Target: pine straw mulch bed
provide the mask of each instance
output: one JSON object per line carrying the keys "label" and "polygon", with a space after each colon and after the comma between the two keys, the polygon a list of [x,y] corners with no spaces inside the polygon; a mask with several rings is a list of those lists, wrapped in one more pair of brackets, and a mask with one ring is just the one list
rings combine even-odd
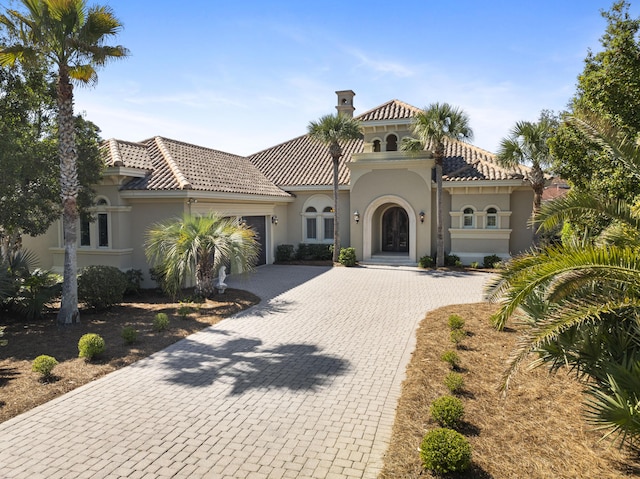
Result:
{"label": "pine straw mulch bed", "polygon": [[[81,310],[81,323],[58,329],[54,313],[47,315],[44,319],[31,321],[6,316],[0,317],[0,326],[6,326],[4,338],[9,343],[0,349],[0,422],[4,421],[113,371],[146,357],[191,334],[216,323],[259,302],[259,297],[245,291],[228,288],[225,293],[203,303],[184,319],[176,313],[182,303],[175,303],[155,291],[144,291],[139,295],[125,298],[125,302],[106,311],[100,312]],[[100,357],[90,362],[78,357],[78,340],[84,333],[97,333],[106,341],[106,351]],[[47,382],[40,381],[40,374],[31,371],[33,359],[42,354],[53,356],[59,363],[53,370],[53,378]],[[158,312],[165,312],[170,318],[170,329],[157,333],[153,327],[153,319]],[[126,345],[120,333],[125,326],[133,326],[138,332],[138,340],[130,345]]]}
{"label": "pine straw mulch bed", "polygon": [[468,439],[472,448],[472,469],[456,477],[485,479],[522,478],[613,478],[640,477],[640,453],[626,449],[620,450],[608,440],[599,441],[601,436],[586,423],[582,405],[585,398],[579,383],[565,372],[552,375],[543,367],[532,370],[523,368],[514,379],[505,398],[497,389],[508,356],[515,344],[518,334],[513,328],[501,333],[492,329],[488,320],[496,305],[480,304],[450,306],[428,313],[417,332],[417,345],[408,369],[397,411],[391,442],[386,454],[381,479],[419,478],[437,477],[422,468],[419,453],[421,440],[427,431],[439,427],[430,419],[429,406],[434,399],[449,392],[442,382],[450,369],[439,357],[445,350],[454,349],[449,336],[448,318],[452,314],[463,316],[468,334],[458,352],[466,389],[461,395],[465,408],[465,422],[460,430]]}

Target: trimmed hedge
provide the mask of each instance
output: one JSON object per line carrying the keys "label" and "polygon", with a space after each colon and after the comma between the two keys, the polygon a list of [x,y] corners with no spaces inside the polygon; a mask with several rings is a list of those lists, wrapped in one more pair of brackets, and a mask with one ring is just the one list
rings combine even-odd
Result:
{"label": "trimmed hedge", "polygon": [[78,299],[90,307],[97,309],[106,309],[122,302],[125,290],[127,289],[128,283],[126,275],[116,267],[100,265],[84,267],[80,272],[78,279]]}

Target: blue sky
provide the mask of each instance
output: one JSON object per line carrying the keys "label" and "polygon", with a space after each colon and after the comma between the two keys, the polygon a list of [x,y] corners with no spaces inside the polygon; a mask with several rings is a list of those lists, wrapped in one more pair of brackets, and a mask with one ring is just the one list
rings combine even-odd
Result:
{"label": "blue sky", "polygon": [[[305,133],[307,123],[335,110],[336,90],[354,89],[356,116],[393,98],[421,107],[437,101],[454,104],[469,113],[477,146],[493,151],[517,120],[536,120],[541,109],[563,110],[574,91],[588,48],[598,52],[606,24],[599,11],[610,8],[612,1],[597,0],[485,0],[325,1],[321,2],[250,0],[223,1],[101,0],[111,6],[125,27],[115,42],[130,48],[130,58],[109,64],[99,72],[99,82],[94,88],[76,88],[76,110],[100,126],[103,137],[136,141],[159,135],[243,155],[250,154]],[[640,16],[638,5],[631,5],[631,16]]]}

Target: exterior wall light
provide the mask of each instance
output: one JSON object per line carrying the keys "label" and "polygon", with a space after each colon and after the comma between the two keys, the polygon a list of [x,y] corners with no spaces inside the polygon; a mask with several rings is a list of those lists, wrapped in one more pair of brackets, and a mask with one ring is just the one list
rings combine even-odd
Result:
{"label": "exterior wall light", "polygon": [[419,214],[421,224],[422,223],[424,223],[425,215],[424,211],[421,211]]}
{"label": "exterior wall light", "polygon": [[360,214],[357,209],[353,215],[354,219],[357,225],[359,223],[360,219]]}
{"label": "exterior wall light", "polygon": [[277,225],[278,223],[278,217],[275,215],[271,217],[271,221],[273,225]]}

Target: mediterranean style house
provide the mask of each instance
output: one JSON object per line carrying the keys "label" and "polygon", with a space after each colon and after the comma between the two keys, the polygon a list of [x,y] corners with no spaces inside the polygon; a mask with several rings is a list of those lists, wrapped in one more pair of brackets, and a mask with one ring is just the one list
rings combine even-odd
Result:
{"label": "mediterranean style house", "polygon": [[[81,221],[79,226],[78,267],[97,264],[149,271],[143,247],[148,228],[154,223],[171,217],[215,211],[224,216],[236,217],[254,228],[261,244],[260,264],[273,263],[278,244],[333,243],[333,207],[332,165],[327,146],[313,141],[305,135],[245,157],[160,137],[134,142],[110,139],[103,144],[106,168],[97,192],[93,222]],[[415,265],[421,256],[436,254],[436,240],[434,160],[430,150],[418,155],[400,151],[401,140],[411,135],[412,118],[420,109],[393,99],[358,116],[363,128],[363,138],[345,142],[339,171],[340,230],[342,247],[353,246],[359,262]],[[445,251],[459,256],[464,264],[483,260],[484,256],[494,254],[505,258],[530,248],[534,233],[527,225],[532,210],[533,192],[527,179],[528,169],[524,166],[511,170],[500,167],[491,153],[465,143],[448,142],[443,171]],[[42,236],[24,239],[24,246],[37,254],[44,268],[63,271],[62,227],[57,222]],[[354,91],[337,91],[337,112],[353,116]]]}

